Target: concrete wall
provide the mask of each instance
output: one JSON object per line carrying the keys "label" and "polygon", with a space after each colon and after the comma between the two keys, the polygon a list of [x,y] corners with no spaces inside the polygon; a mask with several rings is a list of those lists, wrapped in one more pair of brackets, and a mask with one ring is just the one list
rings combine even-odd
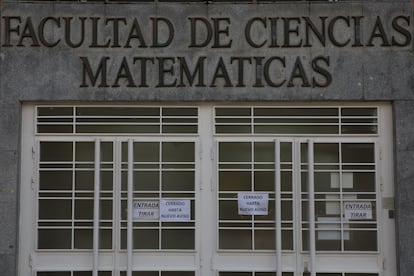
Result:
{"label": "concrete wall", "polygon": [[[2,34],[0,53],[0,250],[0,270],[2,275],[16,275],[18,233],[20,120],[21,103],[29,101],[126,102],[228,101],[232,102],[261,101],[392,101],[394,108],[396,175],[397,240],[400,276],[410,276],[414,270],[414,209],[414,147],[414,71],[412,34],[413,24],[411,1],[351,1],[335,3],[313,3],[249,4],[236,5],[222,4],[207,5],[203,4],[147,4],[129,5],[22,3],[15,1],[2,4],[1,16],[21,16],[20,35],[27,32],[20,47],[17,32],[11,32],[10,47],[5,46],[5,21],[1,20]],[[232,87],[226,87],[222,77],[217,79],[214,86],[197,87],[189,84],[184,87],[157,87],[156,68],[148,72],[149,87],[126,87],[124,77],[121,87],[101,87],[91,85],[82,88],[82,69],[81,56],[88,57],[92,65],[104,56],[111,57],[116,65],[108,65],[108,72],[113,84],[122,58],[131,59],[135,56],[185,56],[190,60],[204,55],[213,66],[206,66],[206,78],[214,78],[217,62],[220,57],[227,59],[231,56],[277,56],[286,57],[286,66],[282,73],[289,75],[293,69],[295,57],[300,57],[306,66],[306,73],[314,74],[309,66],[311,59],[321,55],[328,56],[330,64],[327,69],[332,77],[332,82],[325,87],[302,87],[301,79],[296,79],[293,87],[282,86],[278,87],[257,87],[253,86],[256,67],[249,67],[245,74],[246,87],[238,87],[234,81]],[[323,48],[315,41],[312,47],[272,47],[255,48],[247,45],[245,39],[238,41],[243,36],[246,19],[261,16],[273,17],[364,16],[367,20],[361,32],[367,38],[378,15],[384,20],[400,15],[410,17],[409,26],[405,29],[410,31],[411,41],[405,46],[382,46],[377,38],[373,47],[336,47],[329,43]],[[48,16],[79,16],[104,18],[121,17],[127,18],[157,16],[172,18],[176,32],[172,46],[156,49],[149,47],[144,49],[92,48],[85,45],[75,49],[61,44],[55,47],[31,46],[30,28],[26,29],[24,22],[29,16],[36,24]],[[191,48],[183,42],[189,39],[186,16],[231,18],[230,35],[221,37],[220,43],[225,44],[230,38],[234,41],[231,47],[215,48],[209,47]],[[403,40],[403,36],[389,22],[384,25],[385,32]],[[47,32],[46,40],[53,41],[62,37],[61,29]],[[233,69],[229,72],[232,81],[237,79],[237,70]],[[147,30],[151,21],[147,20],[142,29]],[[323,75],[315,74],[322,82]],[[111,36],[107,29],[104,34]],[[12,24],[16,25],[18,21],[14,20]],[[266,36],[265,30],[260,34]]]}

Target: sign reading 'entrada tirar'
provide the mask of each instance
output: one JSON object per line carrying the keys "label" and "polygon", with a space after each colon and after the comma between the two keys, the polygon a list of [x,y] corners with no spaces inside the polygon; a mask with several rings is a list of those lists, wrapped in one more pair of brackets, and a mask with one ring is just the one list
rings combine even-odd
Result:
{"label": "sign reading 'entrada tirar'", "polygon": [[[326,16],[262,16],[258,13],[250,12],[248,17],[227,16],[224,12],[216,16],[195,16],[188,13],[179,18],[175,16],[59,16],[30,16],[8,15],[2,16],[2,47],[34,47],[67,49],[74,52],[79,64],[79,88],[125,88],[214,87],[250,87],[254,88],[271,87],[327,87],[334,81],[333,62],[330,55],[333,51],[348,50],[356,51],[362,48],[399,48],[409,46],[412,40],[410,15],[397,14],[391,17],[354,15]],[[303,55],[305,49],[311,49],[310,55]]]}

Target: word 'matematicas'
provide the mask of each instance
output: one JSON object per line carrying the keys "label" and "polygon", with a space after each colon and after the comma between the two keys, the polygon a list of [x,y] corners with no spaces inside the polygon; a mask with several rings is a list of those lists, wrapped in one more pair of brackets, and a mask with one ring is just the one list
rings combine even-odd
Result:
{"label": "word 'matematicas'", "polygon": [[[409,45],[412,39],[410,28],[410,16],[399,15],[389,18],[356,16],[280,17],[254,17],[243,19],[236,19],[228,17],[187,17],[184,22],[163,17],[150,17],[59,17],[51,16],[40,18],[36,18],[17,16],[2,16],[2,47],[51,47],[64,46],[72,48],[86,47],[91,48],[164,48],[173,44],[178,33],[185,35],[184,47],[232,48],[242,42],[253,48],[292,48],[320,46],[349,47],[371,47],[378,46],[383,47],[392,46],[401,47]],[[182,35],[176,43],[183,44]],[[263,34],[258,37],[257,33]]]}
{"label": "word 'matematicas'", "polygon": [[[329,71],[330,59],[326,56],[317,56],[305,62],[301,56],[240,57],[232,56],[227,58],[221,57],[215,58],[200,56],[194,60],[184,57],[124,57],[120,60],[108,56],[97,58],[80,57],[82,65],[82,82],[81,87],[113,87],[128,87],[132,88],[139,87],[154,87],[158,88],[173,87],[289,87],[297,86],[306,87],[327,87],[332,81],[332,77]],[[251,74],[246,72],[256,72]]]}

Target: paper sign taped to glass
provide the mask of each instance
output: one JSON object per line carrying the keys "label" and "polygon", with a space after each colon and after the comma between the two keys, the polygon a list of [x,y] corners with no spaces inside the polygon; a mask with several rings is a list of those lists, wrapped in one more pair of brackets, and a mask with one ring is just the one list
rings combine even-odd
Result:
{"label": "paper sign taped to glass", "polygon": [[242,192],[244,193],[238,193],[238,214],[241,215],[268,215],[268,207],[269,197],[268,193],[246,193]]}

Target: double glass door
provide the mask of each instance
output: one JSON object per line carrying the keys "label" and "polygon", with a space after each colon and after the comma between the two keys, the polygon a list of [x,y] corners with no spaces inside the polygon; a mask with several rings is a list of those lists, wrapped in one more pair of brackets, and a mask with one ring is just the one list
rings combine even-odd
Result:
{"label": "double glass door", "polygon": [[33,163],[25,161],[35,172],[34,176],[22,175],[23,180],[33,184],[22,190],[22,225],[21,240],[20,275],[45,276],[338,276],[395,276],[394,222],[392,215],[392,174],[390,152],[385,139],[379,139],[377,135],[353,136],[305,135],[223,135],[216,131],[208,110],[200,109],[199,125],[205,126],[198,134],[150,135],[38,135],[33,141]]}
{"label": "double glass door", "polygon": [[[377,274],[343,274],[347,275],[380,275],[378,264],[380,260],[379,222],[381,218],[381,210],[379,206],[376,144],[371,141],[350,141],[334,139],[303,139],[260,140],[246,141],[230,141],[224,140],[218,142],[218,251],[215,255],[218,270],[226,270],[219,274],[227,275],[227,270],[233,270],[231,275],[239,275],[241,268],[258,267],[269,271],[276,270],[275,275],[338,275],[350,269],[362,271],[369,269],[373,272],[377,270]],[[267,212],[255,212],[255,207],[261,207],[263,202],[268,204]],[[250,212],[245,213],[240,209],[243,201],[251,206]],[[327,272],[336,270],[336,274]],[[354,264],[351,269],[348,263]]]}

